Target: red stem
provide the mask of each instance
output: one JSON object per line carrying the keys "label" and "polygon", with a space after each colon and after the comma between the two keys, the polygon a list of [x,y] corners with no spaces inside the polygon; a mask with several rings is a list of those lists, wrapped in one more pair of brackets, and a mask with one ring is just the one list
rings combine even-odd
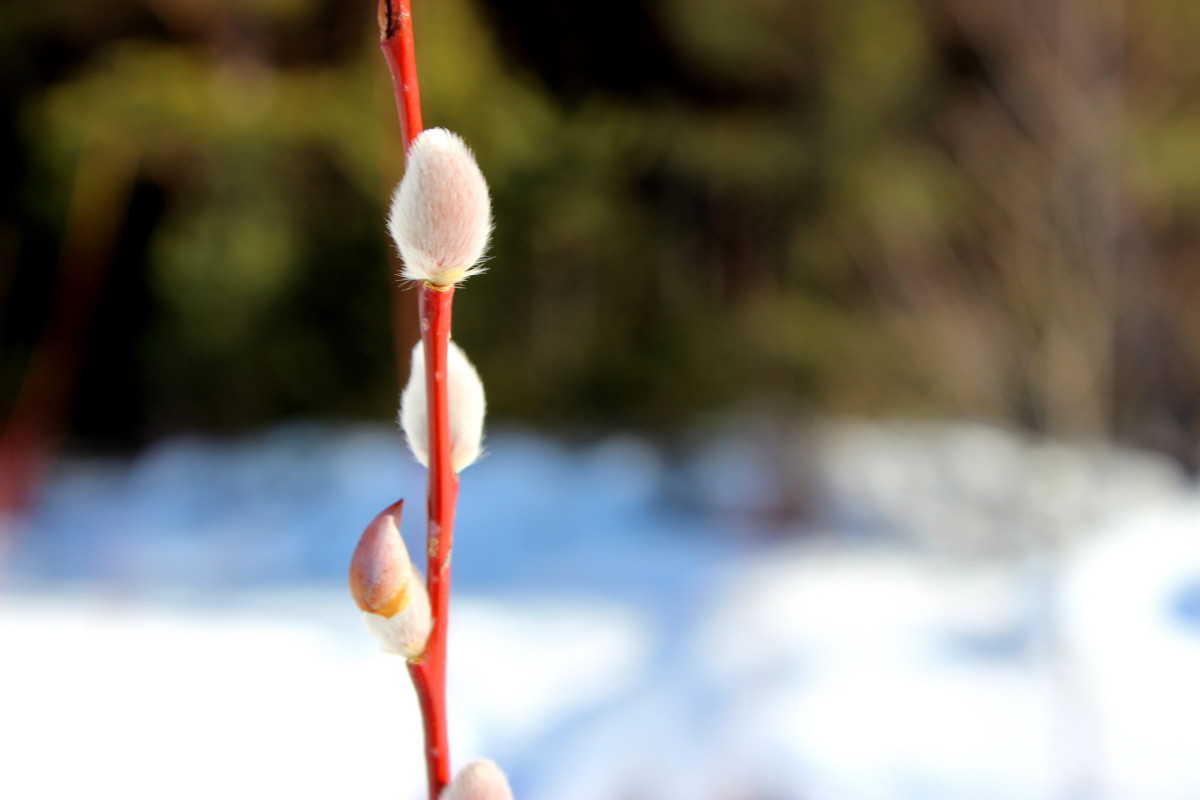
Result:
{"label": "red stem", "polygon": [[409,0],[379,0],[378,10],[381,39],[380,46],[387,62],[392,79],[404,148],[406,152],[413,139],[423,131],[412,25],[412,17]]}
{"label": "red stem", "polygon": [[[451,554],[458,481],[450,457],[447,380],[447,353],[450,336],[453,288],[422,286],[419,290],[419,312],[426,367],[426,386],[429,414],[429,434],[427,558],[427,583],[434,624],[422,659],[408,665],[423,719],[430,800],[437,800],[451,778],[445,697],[446,661]],[[422,129],[419,92],[409,0],[380,0],[378,8],[382,50],[391,74],[405,152]]]}
{"label": "red stem", "polygon": [[454,287],[419,287],[419,309],[426,368],[426,386],[429,414],[429,470],[427,522],[427,582],[433,618],[433,626],[425,652],[419,661],[408,666],[416,689],[424,723],[430,800],[436,800],[450,779],[445,694],[446,660],[451,557],[458,479],[452,468],[448,410],[447,359]]}
{"label": "red stem", "polygon": [[[49,314],[30,356],[11,413],[0,429],[0,519],[25,513],[33,503],[38,485],[67,433],[73,397],[86,349],[89,329],[93,323],[112,264],[113,253],[121,228],[135,166],[123,149],[101,148],[90,133],[96,126],[90,126],[75,178]],[[6,552],[15,545],[16,526],[10,526],[7,533],[0,531],[0,567],[4,564]]]}

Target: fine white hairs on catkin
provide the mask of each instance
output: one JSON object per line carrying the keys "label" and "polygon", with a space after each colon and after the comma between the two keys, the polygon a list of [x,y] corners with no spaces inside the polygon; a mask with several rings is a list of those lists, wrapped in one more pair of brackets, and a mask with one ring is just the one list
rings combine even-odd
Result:
{"label": "fine white hairs on catkin", "polygon": [[[483,385],[474,367],[463,352],[454,342],[449,342],[447,362],[448,369],[447,384],[451,458],[451,468],[457,473],[476,461],[481,454],[486,403]],[[399,420],[409,446],[417,460],[428,467],[429,431],[424,349],[419,341],[412,353],[410,376],[402,395]]]}
{"label": "fine white hairs on catkin", "polygon": [[472,762],[458,772],[452,781],[442,792],[440,800],[513,800],[513,795],[506,776],[492,760],[481,759]]}
{"label": "fine white hairs on catkin", "polygon": [[351,562],[350,573],[351,593],[362,612],[368,629],[387,651],[412,660],[424,652],[432,627],[432,615],[427,589],[412,564],[399,530],[400,516],[403,500],[382,511],[369,525],[358,543]]}
{"label": "fine white hairs on catkin", "polygon": [[433,128],[424,131],[413,140],[407,152],[405,173],[393,196],[387,227],[403,260],[402,277],[436,286],[449,286],[483,270],[479,263],[487,247],[491,229],[491,207],[487,184],[471,152],[459,136],[445,129]]}

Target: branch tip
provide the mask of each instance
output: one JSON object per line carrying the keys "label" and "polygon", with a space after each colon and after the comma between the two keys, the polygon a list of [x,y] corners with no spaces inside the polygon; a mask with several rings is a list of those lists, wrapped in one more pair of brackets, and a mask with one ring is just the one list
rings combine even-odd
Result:
{"label": "branch tip", "polygon": [[377,21],[382,41],[393,38],[399,31],[403,25],[404,18],[410,16],[407,3],[402,0],[379,0],[377,7]]}

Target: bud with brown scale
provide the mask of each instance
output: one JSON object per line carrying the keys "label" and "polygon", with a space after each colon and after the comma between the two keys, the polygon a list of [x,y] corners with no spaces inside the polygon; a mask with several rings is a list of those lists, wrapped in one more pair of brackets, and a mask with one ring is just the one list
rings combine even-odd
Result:
{"label": "bud with brown scale", "polygon": [[410,660],[418,658],[424,651],[432,626],[432,617],[429,598],[424,582],[413,566],[399,530],[403,499],[378,514],[367,528],[356,547],[351,563],[349,577],[351,593],[356,603],[362,611],[367,627],[387,652],[398,654]]}

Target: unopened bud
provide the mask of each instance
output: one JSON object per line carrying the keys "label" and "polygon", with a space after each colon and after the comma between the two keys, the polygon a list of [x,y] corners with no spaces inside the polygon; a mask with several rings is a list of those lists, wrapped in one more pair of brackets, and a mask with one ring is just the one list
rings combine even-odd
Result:
{"label": "unopened bud", "polygon": [[492,760],[480,759],[469,764],[458,772],[452,781],[442,792],[440,800],[513,800],[513,795],[506,776]]}
{"label": "unopened bud", "polygon": [[432,626],[432,617],[427,589],[412,564],[400,533],[399,526],[403,503],[402,499],[381,512],[369,525],[358,543],[351,561],[349,580],[352,596],[363,613],[367,627],[388,652],[414,659],[423,654]]}
{"label": "unopened bud", "polygon": [[[452,470],[457,473],[476,461],[481,454],[486,401],[483,386],[477,372],[461,349],[455,343],[449,342],[447,359],[447,392]],[[401,397],[400,423],[410,448],[419,462],[428,467],[429,431],[424,349],[419,341],[412,354],[410,377]]]}
{"label": "unopened bud", "polygon": [[432,128],[424,131],[412,141],[407,154],[405,173],[393,196],[387,227],[403,259],[403,277],[439,286],[455,284],[483,270],[478,265],[487,247],[491,229],[491,207],[487,184],[471,152],[459,136],[442,128]]}

